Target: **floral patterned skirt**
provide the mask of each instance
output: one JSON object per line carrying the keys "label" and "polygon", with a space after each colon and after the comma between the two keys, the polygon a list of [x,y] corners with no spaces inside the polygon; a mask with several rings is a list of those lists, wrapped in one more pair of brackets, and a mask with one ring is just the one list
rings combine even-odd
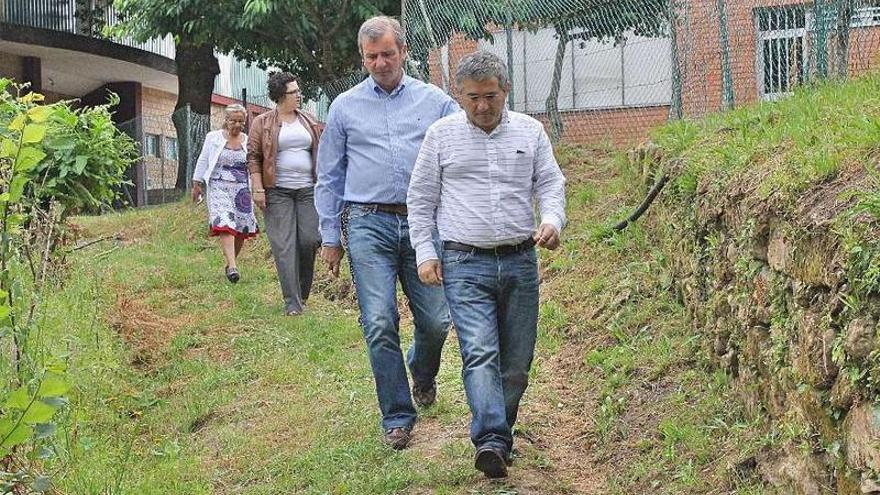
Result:
{"label": "floral patterned skirt", "polygon": [[210,182],[209,191],[207,200],[209,216],[210,235],[215,236],[222,233],[231,234],[237,237],[250,238],[255,237],[259,231],[253,208],[252,198],[247,182],[231,181],[213,177]]}

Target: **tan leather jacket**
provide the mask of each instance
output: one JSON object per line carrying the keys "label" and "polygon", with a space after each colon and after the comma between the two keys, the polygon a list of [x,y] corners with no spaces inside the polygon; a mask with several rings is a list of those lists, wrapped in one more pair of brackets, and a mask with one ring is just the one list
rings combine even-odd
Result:
{"label": "tan leather jacket", "polygon": [[[249,170],[251,175],[258,174],[262,180],[262,188],[276,187],[276,158],[278,149],[278,139],[282,123],[278,116],[278,111],[273,109],[258,116],[252,122],[248,136],[248,150],[247,157]],[[312,172],[313,180],[316,180],[316,168],[318,145],[324,126],[313,116],[301,110],[297,111],[299,120],[312,136]]]}

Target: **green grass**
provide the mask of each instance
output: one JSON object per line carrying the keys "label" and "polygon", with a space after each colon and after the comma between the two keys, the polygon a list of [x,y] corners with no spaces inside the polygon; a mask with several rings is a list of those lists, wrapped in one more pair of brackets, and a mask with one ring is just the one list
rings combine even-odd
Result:
{"label": "green grass", "polygon": [[[550,463],[536,448],[523,444],[516,474],[508,483],[487,483],[472,467],[472,449],[468,436],[468,411],[461,384],[457,342],[450,338],[441,371],[439,403],[421,415],[413,448],[396,453],[381,445],[374,385],[352,302],[331,302],[316,293],[304,318],[284,318],[274,271],[264,239],[248,247],[240,264],[244,279],[234,287],[224,280],[219,249],[203,235],[202,214],[185,204],[76,220],[89,238],[121,232],[124,241],[102,243],[70,255],[66,282],[45,301],[40,323],[45,340],[69,355],[71,379],[75,384],[70,407],[60,422],[55,455],[45,465],[60,492],[82,494],[278,494],[515,493],[543,478],[550,493],[569,493],[568,483],[543,473]],[[412,325],[404,318],[404,345],[408,345]],[[322,270],[316,286],[334,284]]]}
{"label": "green grass", "polygon": [[[559,347],[560,356],[575,351],[578,357],[577,377],[568,383],[582,399],[582,408],[592,419],[587,430],[598,460],[605,463],[606,487],[600,493],[662,493],[666,494],[709,493],[771,493],[751,472],[740,477],[733,467],[752,456],[762,444],[766,425],[748,419],[738,401],[729,378],[711,364],[705,336],[695,330],[675,292],[670,264],[673,252],[667,247],[661,206],[651,210],[640,222],[609,236],[606,227],[636,206],[643,196],[637,167],[617,155],[598,154],[592,157],[583,155],[564,164],[570,178],[582,168],[600,179],[581,185],[576,179],[569,191],[571,208],[566,251],[548,255],[547,301],[542,308],[542,322],[548,330],[564,324],[568,339]],[[691,129],[685,124],[668,132]]]}
{"label": "green grass", "polygon": [[[234,286],[225,282],[219,248],[204,236],[202,213],[186,203],[77,220],[88,239],[121,232],[124,241],[101,243],[69,255],[66,281],[47,298],[40,316],[45,340],[69,357],[74,393],[56,438],[55,456],[45,464],[61,494],[480,494],[669,493],[767,493],[752,476],[738,476],[731,467],[752,455],[766,436],[763,425],[746,421],[728,379],[709,364],[704,344],[674,294],[668,250],[654,235],[652,216],[613,236],[597,235],[641,200],[640,172],[619,155],[603,150],[564,148],[558,152],[569,179],[570,218],[562,250],[542,255],[543,278],[538,350],[517,429],[519,456],[506,483],[487,483],[472,468],[468,410],[461,383],[457,344],[450,338],[439,377],[439,403],[421,415],[413,448],[395,453],[381,445],[373,381],[352,299],[328,299],[346,292],[321,269],[306,316],[294,320],[283,316],[274,268],[263,238],[248,247],[240,264],[244,279]],[[412,327],[404,317],[403,343],[407,346]],[[669,132],[690,133],[687,126]]]}
{"label": "green grass", "polygon": [[673,188],[688,197],[695,193],[699,184],[703,184],[711,190],[725,190],[734,183],[749,184],[760,198],[784,209],[794,208],[800,194],[815,184],[832,178],[849,168],[863,166],[865,157],[876,153],[880,140],[880,103],[875,96],[880,88],[880,75],[876,74],[845,83],[832,82],[799,89],[793,96],[777,102],[767,102],[712,116],[698,122],[683,121],[661,128],[655,133],[654,141],[670,156],[683,159],[672,184]]}

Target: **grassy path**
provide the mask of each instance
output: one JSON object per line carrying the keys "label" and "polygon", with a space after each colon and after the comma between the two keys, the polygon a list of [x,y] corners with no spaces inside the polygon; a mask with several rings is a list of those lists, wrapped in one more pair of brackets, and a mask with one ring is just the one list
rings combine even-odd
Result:
{"label": "grassy path", "polygon": [[[306,317],[282,317],[279,292],[265,238],[249,246],[240,264],[244,279],[234,287],[224,280],[220,255],[214,241],[203,237],[202,212],[184,203],[159,208],[77,220],[86,239],[118,234],[123,238],[89,247],[70,260],[70,281],[50,302],[54,315],[68,321],[78,390],[70,432],[69,471],[58,476],[60,490],[71,494],[104,493],[159,494],[280,494],[382,494],[401,493],[450,494],[573,493],[586,471],[572,477],[558,472],[543,445],[528,433],[531,427],[552,426],[553,417],[530,413],[530,404],[544,400],[540,374],[525,403],[524,435],[517,441],[521,454],[507,483],[488,483],[472,467],[467,408],[461,383],[457,343],[451,338],[445,351],[437,405],[422,413],[412,448],[397,454],[381,445],[373,384],[354,305],[344,283],[319,275],[317,295],[310,302]],[[404,314],[404,338],[411,336],[411,325]]]}
{"label": "grassy path", "polygon": [[[616,155],[563,148],[559,156],[568,177],[570,222],[561,251],[542,254],[542,295],[538,347],[531,385],[522,405],[516,440],[519,455],[508,480],[492,484],[473,469],[467,408],[459,374],[460,360],[454,335],[447,344],[440,376],[438,404],[421,414],[412,448],[396,453],[381,445],[374,388],[347,274],[336,282],[321,269],[305,317],[285,318],[265,238],[249,245],[240,264],[243,280],[235,286],[226,283],[216,242],[204,237],[203,211],[184,203],[77,220],[83,239],[120,235],[69,255],[66,280],[47,301],[42,317],[43,338],[68,354],[76,389],[59,434],[59,456],[48,464],[62,494],[332,494],[535,495],[726,494],[757,495],[768,493],[751,467],[757,451],[780,435],[744,414],[728,378],[708,362],[704,336],[690,323],[669,279],[669,255],[650,238],[651,221],[663,222],[662,210],[653,210],[645,221],[603,241],[598,235],[609,220],[640,200],[639,172]],[[405,346],[412,332],[408,316],[401,318]]]}

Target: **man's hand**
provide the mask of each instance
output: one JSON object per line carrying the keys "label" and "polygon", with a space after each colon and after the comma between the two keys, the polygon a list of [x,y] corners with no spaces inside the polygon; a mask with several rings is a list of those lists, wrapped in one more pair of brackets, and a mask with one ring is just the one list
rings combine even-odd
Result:
{"label": "man's hand", "polygon": [[439,260],[434,259],[423,262],[422,264],[418,266],[418,274],[421,281],[427,285],[434,286],[440,286],[443,280],[442,273],[442,268]]}
{"label": "man's hand", "polygon": [[253,192],[252,197],[253,201],[258,208],[263,212],[266,208],[266,196],[265,192]]}
{"label": "man's hand", "polygon": [[340,263],[344,253],[342,246],[322,246],[321,253],[321,258],[323,259],[334,278],[339,276]]}
{"label": "man's hand", "polygon": [[537,231],[533,236],[533,239],[537,246],[552,250],[559,248],[560,242],[559,233],[553,225],[549,224],[541,224]]}
{"label": "man's hand", "polygon": [[194,181],[192,185],[192,202],[196,203],[200,202],[203,194],[201,182]]}

